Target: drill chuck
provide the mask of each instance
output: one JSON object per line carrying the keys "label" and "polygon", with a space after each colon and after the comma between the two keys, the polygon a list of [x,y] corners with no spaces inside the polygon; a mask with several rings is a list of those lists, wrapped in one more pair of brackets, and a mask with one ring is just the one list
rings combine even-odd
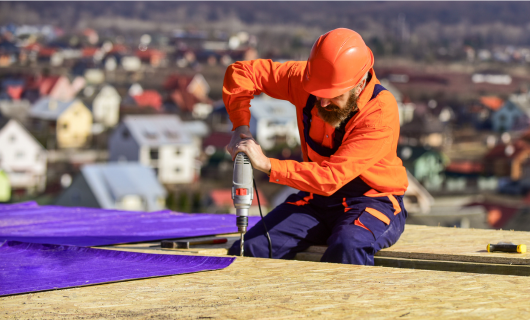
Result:
{"label": "drill chuck", "polygon": [[236,224],[238,228],[238,232],[241,233],[246,233],[248,224],[248,216],[237,216],[236,220]]}

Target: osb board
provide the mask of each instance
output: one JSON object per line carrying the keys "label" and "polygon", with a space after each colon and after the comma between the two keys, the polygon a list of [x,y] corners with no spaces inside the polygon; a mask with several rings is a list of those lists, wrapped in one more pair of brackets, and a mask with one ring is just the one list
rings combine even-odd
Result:
{"label": "osb board", "polygon": [[[398,242],[394,246],[382,250],[376,254],[377,256],[410,259],[454,261],[498,264],[530,265],[530,254],[496,253],[487,253],[486,248],[488,243],[511,242],[518,244],[526,244],[530,250],[530,232],[520,232],[505,230],[477,229],[469,229],[438,227],[432,227],[412,225],[406,225],[405,230]],[[212,245],[200,245],[187,250],[170,250],[190,254],[219,255],[226,255],[226,250],[239,236],[234,234],[218,235],[229,240],[226,244]],[[128,244],[111,247],[122,250],[129,250],[148,249],[167,251],[160,248],[160,241],[141,244]],[[305,252],[318,253],[323,253],[327,247],[323,246],[312,246]],[[300,256],[296,257],[300,260],[307,260]]]}
{"label": "osb board", "polygon": [[0,298],[0,318],[15,319],[57,318],[94,319],[123,318],[188,319],[278,319],[311,318],[333,319],[354,318],[387,319],[392,318],[415,319],[530,319],[530,279],[519,277],[357,266],[336,264],[250,258],[238,258],[231,266],[223,270],[132,281],[6,297]]}
{"label": "osb board", "polygon": [[[412,259],[435,260],[469,262],[499,264],[530,265],[530,254],[487,252],[486,248],[488,243],[511,242],[518,244],[526,244],[530,250],[530,232],[522,232],[502,230],[480,229],[469,229],[438,227],[432,227],[412,225],[406,225],[405,231],[396,244],[377,253],[376,256]],[[326,247],[320,246],[312,246],[306,252],[323,253]]]}

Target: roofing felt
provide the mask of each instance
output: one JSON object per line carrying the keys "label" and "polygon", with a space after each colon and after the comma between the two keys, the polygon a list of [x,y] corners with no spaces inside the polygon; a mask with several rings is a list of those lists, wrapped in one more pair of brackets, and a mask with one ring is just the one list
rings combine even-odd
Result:
{"label": "roofing felt", "polygon": [[99,204],[102,208],[111,209],[115,208],[116,201],[127,195],[137,195],[146,201],[147,207],[150,211],[158,209],[157,203],[157,199],[161,197],[165,198],[166,194],[165,190],[158,181],[152,169],[137,163],[132,163],[116,163],[94,164],[86,165],[82,167],[81,171],[83,175],[90,187]]}
{"label": "roofing felt", "polygon": [[177,255],[153,254],[107,250],[70,246],[28,243],[15,241],[8,241],[0,244],[0,278],[2,282],[0,289],[0,296],[46,290],[52,290],[77,286],[152,277],[189,273],[202,271],[223,269],[231,264],[235,257],[212,257]]}
{"label": "roofing felt", "polygon": [[65,102],[53,99],[47,98],[42,98],[35,103],[30,110],[29,115],[32,117],[41,119],[46,120],[57,120],[59,116],[71,106],[71,105],[78,100],[71,100]]}
{"label": "roofing felt", "polygon": [[[34,202],[12,205],[0,205],[0,241],[9,240],[47,244],[87,246],[96,246],[148,241],[205,236],[237,232],[236,221],[236,216],[229,214],[185,214],[167,210],[154,212],[143,212],[112,210],[93,208],[50,206],[40,206]],[[249,217],[249,229],[259,221],[259,217]]]}
{"label": "roofing felt", "polygon": [[150,146],[152,147],[166,145],[184,145],[192,143],[190,135],[186,130],[184,130],[182,122],[178,116],[174,115],[128,115],[123,121],[126,126],[130,130],[131,134],[140,146]]}

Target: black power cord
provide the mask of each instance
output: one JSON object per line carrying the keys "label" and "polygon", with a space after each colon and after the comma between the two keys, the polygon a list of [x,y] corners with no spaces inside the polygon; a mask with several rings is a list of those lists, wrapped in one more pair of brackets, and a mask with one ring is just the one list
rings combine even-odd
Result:
{"label": "black power cord", "polygon": [[259,196],[256,183],[254,178],[253,177],[253,182],[256,195],[258,203],[259,210],[264,229],[265,229],[265,233],[268,240],[269,248],[269,258],[273,259],[272,258],[272,244],[270,236],[268,232],[268,230],[264,221],[264,220],[261,208]]}

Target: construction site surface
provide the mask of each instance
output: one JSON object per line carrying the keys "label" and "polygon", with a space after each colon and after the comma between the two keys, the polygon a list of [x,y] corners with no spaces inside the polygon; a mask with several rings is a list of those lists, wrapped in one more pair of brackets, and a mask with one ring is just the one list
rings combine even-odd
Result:
{"label": "construction site surface", "polygon": [[[316,318],[332,319],[353,318],[387,319],[391,318],[416,319],[442,318],[447,319],[530,319],[530,260],[528,254],[506,253],[487,253],[487,243],[510,242],[530,245],[530,233],[498,230],[464,229],[407,225],[406,229],[398,243],[377,253],[374,267],[313,262],[319,260],[326,247],[312,247],[296,256],[296,260],[285,260],[239,257],[228,267],[222,270],[110,283],[66,289],[0,297],[0,318],[14,319],[57,318],[90,319],[125,318],[186,319],[271,319]],[[107,246],[103,249],[162,254],[213,255],[226,255],[227,248],[237,239],[237,235],[217,235],[229,239],[226,244],[202,245],[188,249],[162,249],[159,242]]]}

